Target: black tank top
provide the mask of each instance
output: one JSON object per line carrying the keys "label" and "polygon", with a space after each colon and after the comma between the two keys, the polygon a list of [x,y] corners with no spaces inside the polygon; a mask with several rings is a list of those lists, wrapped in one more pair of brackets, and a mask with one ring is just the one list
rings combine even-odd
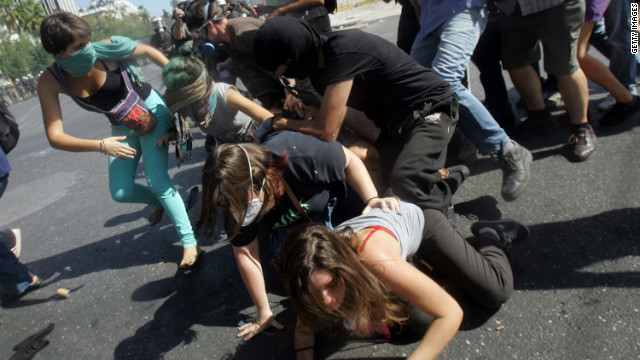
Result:
{"label": "black tank top", "polygon": [[[94,93],[86,97],[79,99],[85,103],[94,106],[104,111],[108,111],[117,105],[120,100],[125,98],[127,94],[126,90],[126,86],[123,81],[120,69],[110,70],[109,69],[103,60],[100,60],[103,66],[106,70],[106,79],[102,87],[101,87]],[[134,89],[142,99],[146,99],[150,93],[151,89],[150,84],[146,83],[141,86],[132,85]]]}

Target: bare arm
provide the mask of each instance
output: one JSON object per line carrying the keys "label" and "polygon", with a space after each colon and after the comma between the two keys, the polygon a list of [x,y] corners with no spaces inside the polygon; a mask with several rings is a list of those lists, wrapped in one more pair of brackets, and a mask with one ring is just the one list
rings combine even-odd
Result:
{"label": "bare arm", "polygon": [[399,210],[399,203],[397,199],[389,197],[379,199],[377,190],[363,162],[355,153],[343,146],[343,150],[346,158],[345,171],[346,179],[347,183],[351,186],[366,204],[363,214],[368,212],[374,208],[379,207],[386,213],[389,209],[397,213]]}
{"label": "bare arm", "polygon": [[[157,65],[163,67],[168,64],[169,60],[161,51],[149,45],[138,43],[136,47],[133,51],[129,57],[130,58],[145,56]],[[99,42],[111,43],[111,39],[106,39]]]}
{"label": "bare arm", "polygon": [[430,315],[435,319],[416,348],[408,359],[436,359],[442,351],[455,335],[461,323],[463,314],[459,305],[449,294],[430,278],[418,270],[400,257],[401,250],[397,241],[387,233],[378,232],[369,238],[363,253],[363,259],[366,266],[397,294],[403,297],[419,309]]}
{"label": "bare arm", "polygon": [[274,130],[290,130],[305,133],[319,138],[325,141],[331,141],[336,139],[346,114],[347,108],[346,104],[353,85],[353,77],[330,85],[326,88],[318,117],[310,121],[291,121],[285,118],[274,121],[273,126]]}
{"label": "bare arm", "polygon": [[234,254],[244,283],[257,309],[257,315],[255,321],[244,325],[238,329],[237,337],[244,337],[245,341],[249,340],[254,336],[270,326],[272,326],[282,330],[283,326],[277,322],[270,308],[269,301],[267,296],[263,273],[259,256],[259,245],[257,237],[248,245],[240,247],[233,247]]}
{"label": "bare arm", "polygon": [[121,143],[126,137],[111,137],[101,140],[84,139],[69,135],[64,132],[62,117],[62,113],[58,97],[63,91],[60,85],[50,72],[45,71],[40,78],[38,85],[38,96],[40,101],[46,135],[52,148],[72,152],[93,152],[102,151],[119,158],[131,158],[136,154],[136,150]]}
{"label": "bare arm", "polygon": [[244,96],[237,90],[231,87],[226,94],[226,100],[228,105],[231,109],[240,111],[246,114],[258,122],[262,122],[267,119],[274,116],[271,112],[254,102]]}
{"label": "bare arm", "polygon": [[176,20],[172,27],[172,35],[174,40],[179,40],[183,39],[184,36],[183,31],[183,24],[182,20],[183,16],[183,11],[179,8],[174,8],[174,16]]}
{"label": "bare arm", "polygon": [[155,48],[151,46],[144,44],[139,43],[136,48],[131,55],[132,57],[145,56],[157,65],[163,67],[168,64],[169,60],[162,52]]}
{"label": "bare arm", "polygon": [[378,193],[375,187],[363,162],[350,150],[343,146],[343,150],[346,158],[345,169],[344,167],[347,182],[360,196],[362,200],[366,202],[369,199],[377,197]]}

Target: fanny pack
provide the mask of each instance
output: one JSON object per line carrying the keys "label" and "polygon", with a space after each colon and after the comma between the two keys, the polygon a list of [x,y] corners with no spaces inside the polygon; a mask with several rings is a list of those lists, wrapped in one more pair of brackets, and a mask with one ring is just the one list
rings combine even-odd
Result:
{"label": "fanny pack", "polygon": [[133,130],[140,136],[144,136],[153,130],[157,124],[157,120],[155,116],[150,110],[138,93],[134,90],[126,70],[123,66],[119,64],[121,75],[126,87],[127,93],[126,97],[118,102],[111,110],[107,111],[86,103],[74,95],[68,85],[60,67],[56,62],[49,70],[56,78],[67,94],[80,106],[86,110],[104,114],[113,125],[123,125]]}

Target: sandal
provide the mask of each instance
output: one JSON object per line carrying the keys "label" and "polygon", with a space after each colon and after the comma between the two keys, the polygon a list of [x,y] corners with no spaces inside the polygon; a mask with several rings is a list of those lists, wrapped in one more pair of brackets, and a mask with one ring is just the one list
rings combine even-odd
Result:
{"label": "sandal", "polygon": [[160,222],[162,219],[164,211],[164,208],[160,207],[161,208],[155,208],[151,213],[148,218],[149,224],[151,226],[153,226]]}

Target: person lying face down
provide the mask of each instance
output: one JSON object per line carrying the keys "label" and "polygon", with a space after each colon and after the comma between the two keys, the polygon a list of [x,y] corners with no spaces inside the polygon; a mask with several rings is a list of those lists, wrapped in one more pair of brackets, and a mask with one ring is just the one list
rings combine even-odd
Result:
{"label": "person lying face down", "polygon": [[180,56],[175,57],[164,67],[162,75],[163,82],[167,88],[164,97],[171,111],[180,113],[184,116],[189,118],[206,134],[213,135],[217,143],[252,141],[252,130],[256,128],[252,121],[253,120],[259,123],[274,115],[259,105],[242,95],[235,86],[219,82],[215,83],[209,76],[203,63],[194,57],[191,48],[184,45],[180,50]]}
{"label": "person lying face down", "polygon": [[285,241],[278,265],[278,272],[298,314],[294,345],[299,358],[313,358],[314,331],[344,324],[358,336],[369,337],[379,334],[388,326],[396,327],[408,319],[409,305],[415,308],[409,313],[419,315],[420,311],[433,317],[431,324],[426,324],[417,316],[412,316],[413,327],[422,327],[423,338],[409,358],[422,359],[436,358],[455,334],[462,319],[462,312],[456,301],[440,286],[410,263],[417,260],[426,262],[436,271],[446,276],[466,293],[488,307],[498,307],[510,297],[513,289],[513,275],[505,250],[512,242],[524,239],[528,234],[526,227],[513,221],[477,222],[472,225],[472,231],[478,238],[473,247],[456,231],[441,212],[431,209],[423,211],[413,204],[400,202],[398,212],[386,212],[376,209],[340,224],[334,231],[321,224],[303,224],[291,231]]}

